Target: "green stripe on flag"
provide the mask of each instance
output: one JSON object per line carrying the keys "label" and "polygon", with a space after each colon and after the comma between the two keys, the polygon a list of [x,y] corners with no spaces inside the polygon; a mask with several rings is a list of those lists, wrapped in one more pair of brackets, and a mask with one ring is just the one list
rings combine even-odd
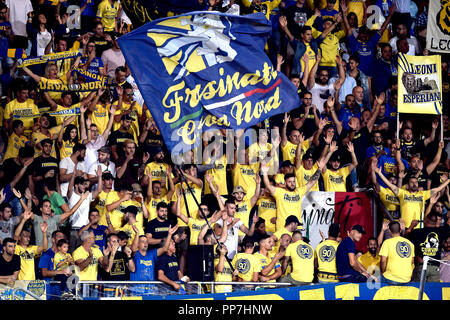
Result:
{"label": "green stripe on flag", "polygon": [[187,115],[183,117],[176,122],[170,125],[171,130],[172,129],[176,127],[180,124],[188,120],[190,120],[198,116],[203,112],[203,108],[197,112]]}

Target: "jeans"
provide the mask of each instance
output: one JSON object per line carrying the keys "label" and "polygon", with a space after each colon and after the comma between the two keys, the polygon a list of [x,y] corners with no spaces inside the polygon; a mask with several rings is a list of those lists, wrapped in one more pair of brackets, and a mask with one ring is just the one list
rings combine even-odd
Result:
{"label": "jeans", "polygon": [[363,283],[368,281],[368,278],[365,276],[359,273],[358,274],[354,274],[350,275],[339,276],[339,280],[340,282],[359,283]]}
{"label": "jeans", "polygon": [[[22,214],[23,213],[23,209],[19,199],[15,197],[13,197],[13,198],[9,203],[11,206],[13,210],[13,214],[14,216],[18,216]],[[21,199],[26,202],[27,200],[24,198]]]}
{"label": "jeans", "polygon": [[397,282],[392,280],[390,280],[386,278],[382,275],[380,281],[382,283],[386,283],[390,285],[399,286],[405,285],[409,283],[408,282],[404,283]]}

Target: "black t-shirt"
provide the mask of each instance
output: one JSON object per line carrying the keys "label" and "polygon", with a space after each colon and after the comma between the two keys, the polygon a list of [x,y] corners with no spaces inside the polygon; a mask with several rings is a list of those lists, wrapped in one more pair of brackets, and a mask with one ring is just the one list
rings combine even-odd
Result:
{"label": "black t-shirt", "polygon": [[95,36],[95,35],[90,38],[91,41],[95,41],[94,42],[96,46],[96,57],[101,58],[102,53],[110,48],[111,48],[111,44],[103,37]]}
{"label": "black t-shirt", "polygon": [[[172,225],[170,221],[166,220],[162,222],[156,218],[148,222],[147,226],[145,228],[145,234],[150,233],[154,239],[162,239],[167,237],[168,233],[169,227],[173,226]],[[148,246],[152,249],[161,247],[158,245],[156,246]]]}
{"label": "black t-shirt", "polygon": [[[366,156],[366,151],[369,145],[370,138],[370,134],[367,128],[368,127],[364,127],[354,134],[354,137],[352,141],[354,148],[355,154],[357,158],[358,162],[358,164],[363,164],[365,160]],[[351,162],[351,156],[345,147],[345,153],[347,162]],[[347,131],[343,129],[341,136],[343,138],[347,136],[348,136],[348,131]]]}
{"label": "black t-shirt", "polygon": [[130,139],[134,141],[134,138],[132,134],[128,132],[121,132],[120,130],[116,130],[112,132],[108,138],[108,144],[110,147],[114,145],[117,145],[117,151],[120,156],[122,151],[122,143],[126,140]]}
{"label": "black t-shirt", "polygon": [[[9,158],[4,161],[1,167],[1,169],[4,173],[3,179],[2,177],[1,182],[2,188],[12,182],[16,175],[22,170],[23,166],[18,164],[13,160],[16,158]],[[19,191],[24,195],[25,190],[28,186],[28,177],[31,173],[31,166],[27,168],[27,169],[21,178],[15,186],[15,189]]]}
{"label": "black t-shirt", "polygon": [[441,177],[444,173],[448,173],[449,171],[445,166],[439,165],[438,165],[433,172],[429,176],[430,181],[431,179],[431,189],[437,187],[442,184]]}
{"label": "black t-shirt", "polygon": [[[35,158],[31,167],[31,172],[32,176],[37,177],[35,176],[40,176],[44,177],[45,174],[51,170],[54,170],[54,175],[52,179],[55,187],[56,187],[57,179],[59,172],[58,160],[53,157],[46,157],[42,156]],[[43,189],[44,184],[44,180],[34,182],[34,189],[36,197],[41,200],[45,193]]]}
{"label": "black t-shirt", "polygon": [[291,6],[286,9],[285,13],[289,29],[295,38],[300,39],[300,29],[306,24],[307,20],[311,17],[313,13],[306,5],[300,8],[296,5]]}
{"label": "black t-shirt", "polygon": [[[414,244],[415,248],[415,256],[423,258],[425,255],[435,259],[440,260],[443,242],[447,237],[449,233],[449,229],[445,227],[425,227],[421,229],[415,229],[410,233],[406,237]],[[435,265],[439,266],[439,262],[432,260],[428,261],[431,265]]]}
{"label": "black t-shirt", "polygon": [[[417,179],[418,179],[418,185],[426,190],[428,189],[427,182],[430,178],[425,168],[420,172],[420,173]],[[405,177],[403,181],[408,181],[410,176],[414,175],[416,172],[410,169],[406,177]]]}
{"label": "black t-shirt", "polygon": [[159,257],[158,258],[156,264],[156,275],[158,274],[159,270],[162,270],[167,278],[173,281],[177,281],[179,280],[178,275],[179,268],[178,263],[178,261],[175,255],[171,255],[165,254]]}
{"label": "black t-shirt", "polygon": [[113,264],[110,272],[105,274],[104,279],[104,280],[113,281],[125,281],[129,280],[129,271],[127,267],[127,262],[128,264],[129,259],[126,254],[122,251],[117,251],[114,257]]}
{"label": "black t-shirt", "polygon": [[[138,173],[139,169],[142,164],[142,159],[139,158],[135,155],[133,159],[130,160],[127,164],[127,166],[121,178],[115,178],[118,183],[131,185],[139,182],[138,179]],[[115,163],[116,167],[117,168],[118,168],[124,165],[126,158],[125,156],[120,156]]]}
{"label": "black t-shirt", "polygon": [[3,257],[3,255],[0,255],[0,276],[8,276],[13,275],[14,272],[19,271],[20,271],[21,267],[21,263],[20,258],[18,255],[14,254],[11,261],[7,262]]}
{"label": "black t-shirt", "polygon": [[[317,130],[318,129],[315,122],[314,109],[311,107],[307,116],[300,130],[303,134],[305,138],[306,139],[311,137]],[[302,104],[299,108],[294,109],[291,113],[291,118],[293,119],[297,118],[300,119],[304,116],[305,112],[305,105]],[[315,113],[317,118],[319,118],[319,114],[317,110],[318,109],[315,109]]]}
{"label": "black t-shirt", "polygon": [[424,153],[423,152],[424,148],[425,148],[423,139],[419,141],[415,142],[416,141],[412,141],[408,143],[404,141],[401,141],[401,154],[402,158],[406,159],[409,161],[413,155]]}

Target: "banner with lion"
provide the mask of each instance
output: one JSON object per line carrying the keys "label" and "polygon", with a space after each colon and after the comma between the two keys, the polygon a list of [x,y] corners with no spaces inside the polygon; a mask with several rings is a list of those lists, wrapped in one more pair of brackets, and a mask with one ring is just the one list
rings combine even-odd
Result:
{"label": "banner with lion", "polygon": [[399,53],[398,60],[398,112],[403,113],[436,114],[442,114],[442,93],[441,70],[441,56],[437,55],[431,56],[412,56]]}
{"label": "banner with lion", "polygon": [[444,53],[450,53],[450,0],[429,0],[428,20],[427,29],[427,49],[430,51]]}

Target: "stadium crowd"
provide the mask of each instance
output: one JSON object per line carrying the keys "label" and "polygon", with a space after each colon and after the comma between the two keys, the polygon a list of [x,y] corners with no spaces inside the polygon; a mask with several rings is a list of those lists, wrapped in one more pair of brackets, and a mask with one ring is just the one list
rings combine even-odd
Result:
{"label": "stadium crowd", "polygon": [[[182,282],[189,282],[189,254],[191,246],[214,245],[215,281],[289,282],[295,285],[316,283],[382,281],[391,284],[403,284],[420,279],[424,256],[431,256],[426,281],[450,281],[450,268],[437,260],[450,260],[449,130],[448,111],[450,84],[447,55],[442,56],[442,129],[440,116],[401,113],[397,125],[397,53],[419,56],[433,54],[425,49],[428,1],[420,0],[228,0],[198,0],[196,10],[228,12],[243,15],[261,11],[273,25],[265,51],[278,71],[285,73],[298,89],[301,104],[288,113],[274,116],[253,127],[258,133],[257,142],[242,141],[243,132],[236,130],[234,159],[212,157],[199,164],[174,165],[151,113],[142,96],[120,50],[117,39],[134,28],[118,0],[0,0],[0,45],[18,51],[22,47],[29,58],[64,52],[80,52],[79,56],[20,67],[20,57],[1,56],[0,153],[0,236],[2,247],[0,259],[0,283],[8,285],[17,280],[41,279],[61,283],[47,288],[49,294],[57,296],[70,291],[67,280],[74,274],[81,280],[130,281],[161,281],[174,290],[182,292]],[[342,239],[340,225],[332,224],[319,245],[314,249],[302,232],[301,204],[303,195],[311,191],[374,193],[383,205],[374,214],[380,217],[380,229],[368,240],[366,252],[356,252],[355,245],[364,233],[374,233],[355,224]],[[77,90],[81,85],[105,77],[107,85],[93,90]],[[81,13],[78,23],[69,12],[71,5],[78,5]],[[279,163],[278,172],[268,172],[266,164],[272,161]],[[221,285],[215,291],[231,291],[231,286]],[[161,12],[162,18],[183,12]],[[56,91],[57,85],[66,85],[67,91]],[[114,294],[114,290],[106,288],[102,294]],[[369,6],[377,6],[378,11],[368,11]],[[223,136],[224,146],[230,137]]]}

